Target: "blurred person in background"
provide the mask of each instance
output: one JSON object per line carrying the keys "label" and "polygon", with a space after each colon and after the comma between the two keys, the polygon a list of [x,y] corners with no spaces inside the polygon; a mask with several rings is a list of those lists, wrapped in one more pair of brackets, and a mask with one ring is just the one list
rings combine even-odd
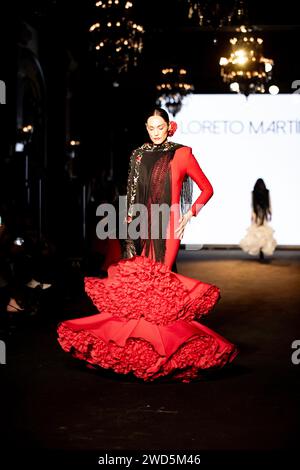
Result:
{"label": "blurred person in background", "polygon": [[277,243],[273,235],[274,231],[268,223],[272,219],[272,214],[269,190],[267,189],[263,179],[259,178],[255,184],[252,193],[252,201],[251,224],[245,236],[240,242],[240,247],[247,253],[253,256],[258,256],[260,260],[264,260],[265,256],[272,256],[276,247]]}

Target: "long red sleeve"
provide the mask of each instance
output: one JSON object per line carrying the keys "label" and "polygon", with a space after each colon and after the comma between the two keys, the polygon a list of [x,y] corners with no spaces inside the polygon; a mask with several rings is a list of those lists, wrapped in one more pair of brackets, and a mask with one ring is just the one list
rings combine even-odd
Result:
{"label": "long red sleeve", "polygon": [[213,188],[210,182],[200,167],[196,159],[192,153],[191,147],[188,150],[186,157],[186,172],[196,183],[201,191],[201,193],[192,206],[192,210],[193,216],[196,216],[200,210],[208,201],[212,197],[213,193]]}

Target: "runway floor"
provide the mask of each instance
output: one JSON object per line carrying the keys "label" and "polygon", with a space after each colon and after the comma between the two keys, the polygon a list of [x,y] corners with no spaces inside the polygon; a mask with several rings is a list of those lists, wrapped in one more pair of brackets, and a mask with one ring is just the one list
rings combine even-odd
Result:
{"label": "runway floor", "polygon": [[[145,454],[150,452],[175,454],[183,452],[201,456],[203,464],[219,466],[226,463],[242,468],[260,468],[267,463],[272,464],[276,461],[285,469],[292,456],[298,459],[300,411],[300,365],[292,363],[292,342],[300,339],[300,251],[276,251],[273,258],[263,263],[236,250],[203,250],[199,251],[180,251],[177,262],[178,272],[221,287],[221,301],[203,323],[239,346],[239,355],[231,365],[203,379],[187,384],[166,381],[145,383],[131,377],[118,376],[111,372],[91,370],[62,351],[56,340],[56,325],[59,320],[94,313],[93,306],[81,296],[67,298],[55,303],[48,312],[15,324],[1,339],[6,341],[7,365],[0,365],[2,404],[1,434],[3,469],[12,468],[12,462],[40,463],[39,468],[45,468],[49,462],[52,469],[62,461],[65,467],[78,468],[96,467],[101,456]],[[140,462],[129,468],[145,467]]]}

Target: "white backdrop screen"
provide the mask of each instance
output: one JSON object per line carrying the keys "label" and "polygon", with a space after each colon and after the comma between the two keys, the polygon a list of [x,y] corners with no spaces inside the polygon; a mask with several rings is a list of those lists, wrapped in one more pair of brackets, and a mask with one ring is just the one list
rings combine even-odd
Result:
{"label": "white backdrop screen", "polygon": [[[300,94],[266,95],[250,95],[247,100],[244,95],[192,95],[186,98],[182,109],[176,116],[178,129],[172,140],[192,147],[194,156],[214,187],[214,196],[186,228],[182,244],[238,244],[250,223],[251,211],[251,192],[257,179],[262,177],[270,193],[273,214],[271,225],[274,229],[277,243],[281,245],[300,245],[300,213],[299,209],[300,193]],[[200,192],[198,186],[194,183],[194,201]]]}

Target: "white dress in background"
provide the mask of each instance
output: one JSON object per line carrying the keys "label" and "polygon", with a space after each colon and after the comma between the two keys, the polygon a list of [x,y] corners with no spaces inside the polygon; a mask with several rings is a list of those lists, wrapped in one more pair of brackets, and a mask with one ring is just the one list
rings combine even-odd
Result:
{"label": "white dress in background", "polygon": [[277,243],[273,235],[275,230],[271,227],[266,220],[260,226],[260,219],[256,218],[256,214],[254,212],[252,215],[252,222],[250,226],[247,230],[245,237],[240,241],[240,246],[242,250],[251,255],[259,255],[261,250],[264,255],[272,255],[276,247]]}

